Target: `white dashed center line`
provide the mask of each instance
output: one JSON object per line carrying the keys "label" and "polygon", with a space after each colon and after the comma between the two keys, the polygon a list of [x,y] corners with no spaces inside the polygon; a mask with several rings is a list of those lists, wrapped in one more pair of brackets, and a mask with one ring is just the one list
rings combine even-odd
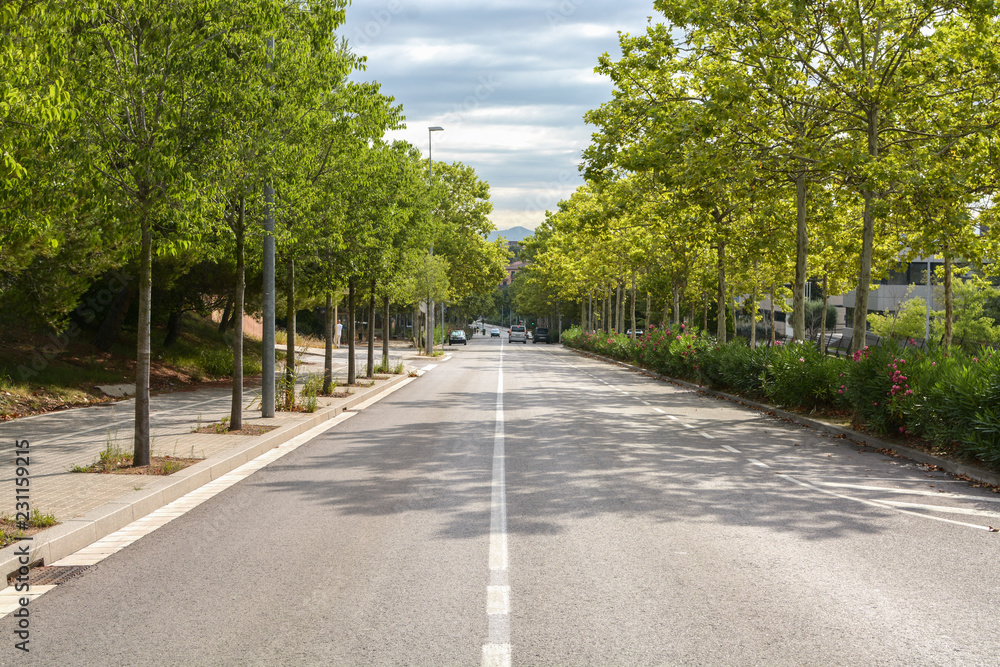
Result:
{"label": "white dashed center line", "polygon": [[489,581],[487,590],[488,637],[482,648],[481,667],[509,667],[511,663],[510,622],[510,590],[508,572],[507,527],[505,476],[505,442],[503,392],[503,351],[501,348],[497,390],[491,497],[491,512],[489,554]]}
{"label": "white dashed center line", "polygon": [[740,450],[739,450],[728,445],[721,445],[722,448],[733,453],[740,454]]}

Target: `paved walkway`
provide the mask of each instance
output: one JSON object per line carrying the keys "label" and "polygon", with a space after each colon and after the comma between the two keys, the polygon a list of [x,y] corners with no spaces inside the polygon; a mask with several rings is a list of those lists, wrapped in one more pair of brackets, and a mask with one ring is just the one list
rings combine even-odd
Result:
{"label": "paved walkway", "polygon": [[[28,440],[30,444],[30,506],[44,513],[53,513],[59,522],[73,519],[131,492],[140,490],[162,477],[121,474],[91,474],[70,472],[73,466],[86,466],[98,460],[99,454],[111,444],[131,453],[134,424],[134,399],[21,418],[0,424],[0,512],[13,516],[15,507],[15,442]],[[230,414],[231,388],[210,388],[151,396],[151,447],[153,455],[209,458],[263,436],[194,433],[198,427],[216,423]],[[259,386],[244,390],[244,426],[252,424],[282,426],[302,419],[307,415],[297,412],[278,412],[274,418],[264,419],[260,416]],[[427,360],[406,344],[393,341],[390,353],[391,364],[403,362],[407,369],[418,368]],[[309,349],[300,355],[300,384],[309,373],[323,374],[323,349]],[[334,375],[342,385],[346,381],[347,346],[334,350]],[[351,398],[320,397],[317,409],[348,402]],[[356,356],[359,375],[365,371],[367,348],[358,348]],[[381,361],[381,345],[376,348],[376,363]]]}

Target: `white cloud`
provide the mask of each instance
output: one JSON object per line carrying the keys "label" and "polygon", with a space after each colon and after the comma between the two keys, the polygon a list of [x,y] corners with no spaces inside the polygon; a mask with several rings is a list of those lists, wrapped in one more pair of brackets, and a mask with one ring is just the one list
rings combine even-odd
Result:
{"label": "white cloud", "polygon": [[407,140],[427,155],[427,126],[441,125],[446,131],[433,134],[434,160],[466,163],[490,184],[496,210],[491,217],[499,227],[522,226],[533,228],[543,220],[545,209],[553,210],[583,182],[577,167],[595,129],[583,123],[582,114],[610,99],[613,85],[593,71],[601,53],[618,53],[617,31],[638,33],[645,29],[647,15],[651,13],[650,0],[617,0],[611,3],[582,0],[409,0],[355,0],[348,9],[348,23],[340,30],[368,60],[368,70],[355,78],[380,81],[384,93],[393,96],[404,106],[408,126],[388,138]]}

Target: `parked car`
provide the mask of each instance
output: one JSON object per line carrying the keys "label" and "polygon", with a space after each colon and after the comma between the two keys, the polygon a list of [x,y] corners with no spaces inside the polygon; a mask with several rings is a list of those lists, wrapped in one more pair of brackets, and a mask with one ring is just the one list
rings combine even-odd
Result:
{"label": "parked car", "polygon": [[[635,334],[636,337],[642,336],[644,332],[642,329],[636,329]],[[632,331],[630,328],[626,333],[627,337],[632,335]]]}
{"label": "parked car", "polygon": [[520,342],[526,344],[527,340],[527,334],[525,326],[521,325],[514,325],[510,327],[508,342]]}
{"label": "parked car", "polygon": [[452,331],[449,335],[449,345],[457,344],[461,344],[466,345],[468,341],[465,331],[460,329],[457,329]]}
{"label": "parked car", "polygon": [[490,334],[491,338],[494,337],[500,338],[501,336],[500,329],[498,328],[493,328],[490,330]]}
{"label": "parked car", "polygon": [[549,333],[549,329],[546,327],[536,327],[535,332],[534,330],[533,344],[539,342],[550,343]]}

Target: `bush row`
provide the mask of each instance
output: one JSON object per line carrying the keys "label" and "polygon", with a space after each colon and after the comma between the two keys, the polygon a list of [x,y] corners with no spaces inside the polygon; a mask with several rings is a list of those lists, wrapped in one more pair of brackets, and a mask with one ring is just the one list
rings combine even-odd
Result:
{"label": "bush row", "polygon": [[975,354],[941,348],[924,351],[891,343],[875,348],[867,348],[850,358],[824,356],[812,342],[751,348],[741,339],[723,345],[701,332],[687,331],[682,324],[678,329],[652,327],[634,341],[624,334],[584,333],[577,327],[564,332],[562,342],[568,346],[640,365],[661,374],[793,408],[834,412],[853,412],[854,422],[880,434],[893,432],[918,436],[941,448],[962,453],[995,467],[1000,467],[1000,355],[987,347]]}

